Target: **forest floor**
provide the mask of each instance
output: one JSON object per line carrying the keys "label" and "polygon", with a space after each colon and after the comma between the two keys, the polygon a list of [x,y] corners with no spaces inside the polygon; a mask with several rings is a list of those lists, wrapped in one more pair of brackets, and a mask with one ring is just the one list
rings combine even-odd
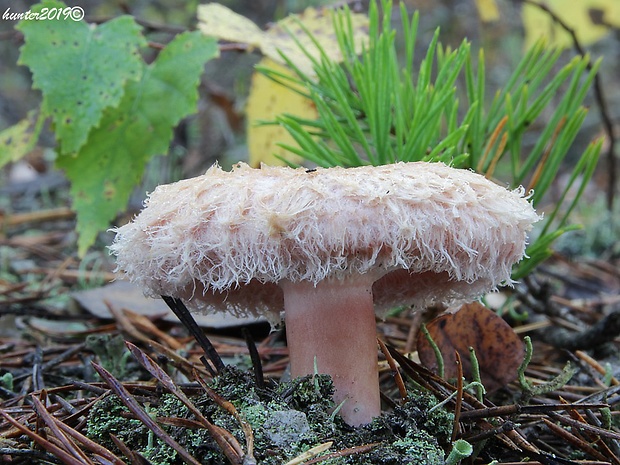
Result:
{"label": "forest floor", "polygon": [[[473,445],[473,453],[462,463],[620,464],[620,208],[608,214],[604,205],[609,159],[603,161],[573,220],[586,226],[557,243],[557,253],[514,288],[487,296],[486,302],[507,326],[460,325],[468,338],[481,343],[476,349],[483,385],[497,384],[484,395],[476,389],[475,372],[467,371],[468,347],[462,348],[465,384],[443,380],[422,364],[417,351],[421,324],[435,322],[433,313],[392,315],[377,322],[379,339],[386,344],[379,359],[385,418],[370,427],[353,430],[331,415],[328,380],[319,378],[297,384],[286,382],[288,359],[283,330],[271,331],[267,322],[226,317],[196,316],[214,349],[207,354],[162,301],[144,299],[140,291],[114,281],[114,263],[106,251],[113,234],[104,232],[83,259],[77,258],[75,223],[66,178],[52,168],[48,153],[41,146],[21,162],[0,171],[0,462],[15,464],[166,464],[187,463],[240,464],[396,464],[416,461],[406,455],[418,450],[417,463],[442,463],[460,438]],[[507,15],[495,26],[481,29],[473,1],[423,2],[430,32],[439,23],[455,45],[468,36],[489,57],[489,81],[504,81],[520,51],[522,28],[519,14]],[[26,69],[17,65],[21,39],[5,21],[0,51],[6,58],[0,62],[0,122],[10,127],[40,104],[40,95],[33,91]],[[193,176],[226,151],[232,158],[242,151],[243,127],[222,129],[221,108],[211,116],[215,103],[202,101],[196,146],[187,148],[185,163],[197,154],[201,165],[182,176]],[[229,54],[227,63],[215,65],[207,79],[233,96],[223,108],[243,108],[236,75],[247,75],[256,58],[245,54]],[[601,72],[608,106],[613,114],[620,97],[616,38],[589,47],[594,56],[606,56]],[[523,349],[485,354],[484,336],[501,329],[506,341],[531,339],[531,360],[525,365]],[[589,100],[592,109],[576,151],[603,133],[597,101]],[[441,344],[449,361],[461,335]],[[273,11],[256,20],[261,24],[273,19]],[[49,134],[43,137],[40,146],[55,144]],[[272,425],[289,425],[294,434]],[[260,2],[239,2],[255,8]],[[470,310],[476,318],[482,310]]]}
{"label": "forest floor", "polygon": [[[336,427],[304,443],[320,455],[279,454],[274,450],[291,444],[268,445],[273,461],[258,460],[264,433],[242,421],[249,413],[237,413],[228,400],[239,406],[250,392],[265,403],[285,402],[282,391],[300,389],[299,385],[275,388],[275,381],[286,375],[287,355],[283,331],[271,331],[267,322],[220,317],[197,317],[217,353],[206,353],[160,301],[144,299],[137,290],[114,281],[113,265],[104,248],[109,236],[103,234],[98,251],[76,260],[73,215],[67,208],[52,205],[64,195],[61,181],[44,201],[21,183],[7,187],[17,208],[3,218],[4,231],[0,239],[0,414],[0,457],[6,463],[122,463],[192,463],[192,453],[206,463],[261,463],[399,463],[376,455],[384,430],[355,435],[345,427],[347,441],[334,439]],[[529,335],[533,343],[532,359],[519,380],[515,368],[524,358],[522,351],[501,353],[499,359],[485,360],[482,346],[478,355],[483,381],[487,373],[509,370],[506,380],[482,397],[458,383],[449,384],[420,364],[416,351],[420,322],[432,320],[432,315],[397,315],[378,321],[379,337],[387,346],[380,358],[382,395],[390,430],[420,428],[420,424],[441,423],[428,430],[447,454],[455,440],[463,438],[475,447],[470,463],[500,462],[620,464],[620,357],[620,260],[611,253],[594,258],[574,256],[558,253],[515,287],[488,296],[487,304],[496,309],[520,340]],[[98,437],[92,416],[121,408],[115,404],[100,406],[114,396],[134,399],[136,406],[151,406],[143,421],[156,416],[165,437],[175,428],[200,432],[203,443],[210,440],[214,449],[222,447],[218,440],[234,446],[217,460],[191,448],[186,437],[182,452],[165,457],[138,448],[124,426],[106,422],[107,432]],[[217,416],[211,410],[206,424],[185,413],[153,413],[175,390],[186,394],[191,405],[205,405],[205,393],[235,424],[221,420],[217,428],[207,427]],[[424,393],[431,393],[447,415],[440,421],[429,416]],[[34,196],[42,207],[19,212],[19,205]],[[316,408],[318,401],[329,413],[329,405],[312,398],[307,406],[295,396],[298,408]],[[472,325],[474,340],[484,340],[487,329]],[[223,383],[217,383],[218,359],[226,366]],[[152,446],[152,427],[142,430],[142,439]],[[132,410],[121,414],[134,421],[142,415]],[[419,418],[404,398],[412,397]],[[237,382],[242,391],[229,390]],[[375,448],[375,459],[365,461]],[[256,444],[248,443],[248,437],[256,437]],[[405,419],[418,425],[404,426]],[[329,386],[318,389],[329,394]]]}

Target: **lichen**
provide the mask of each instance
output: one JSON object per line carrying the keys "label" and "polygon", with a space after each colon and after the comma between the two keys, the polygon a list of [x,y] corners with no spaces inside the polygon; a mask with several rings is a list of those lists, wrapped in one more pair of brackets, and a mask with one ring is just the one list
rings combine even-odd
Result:
{"label": "lichen", "polygon": [[128,418],[129,411],[123,405],[118,397],[114,396],[107,396],[95,404],[90,411],[87,423],[87,431],[90,438],[95,440],[103,446],[114,450],[116,447],[110,436],[113,435],[136,450],[139,449],[138,445],[143,443],[148,433],[148,429],[137,419]]}
{"label": "lichen", "polygon": [[129,372],[128,363],[131,359],[131,354],[125,345],[125,340],[122,335],[98,334],[92,334],[87,336],[85,343],[86,349],[90,350],[98,357],[100,365],[119,379],[128,379],[132,377]]}
{"label": "lichen", "polygon": [[[368,452],[324,460],[325,465],[351,465],[444,464],[444,446],[448,445],[453,420],[452,415],[439,408],[430,410],[437,402],[428,394],[412,395],[409,401],[376,419],[371,424],[353,428],[333,414],[333,387],[330,377],[326,375],[307,376],[290,382],[272,383],[265,388],[258,388],[249,373],[230,367],[210,383],[211,389],[234,405],[242,418],[250,425],[254,435],[254,458],[262,465],[282,465],[310,448],[329,441],[333,442],[330,452],[372,443],[380,443]],[[138,420],[134,420],[116,396],[107,396],[92,408],[87,427],[89,437],[120,454],[108,435],[115,434],[131,449],[142,454],[152,463],[158,465],[175,465],[182,462],[174,451],[156,438]],[[192,429],[167,425],[161,425],[170,435],[199,461],[205,464],[224,465],[228,462],[206,429]],[[238,420],[211,400],[207,395],[193,397],[192,401],[211,422],[229,431],[245,449],[246,440]],[[173,395],[165,394],[149,401],[147,410],[152,417],[193,418],[188,409]]]}

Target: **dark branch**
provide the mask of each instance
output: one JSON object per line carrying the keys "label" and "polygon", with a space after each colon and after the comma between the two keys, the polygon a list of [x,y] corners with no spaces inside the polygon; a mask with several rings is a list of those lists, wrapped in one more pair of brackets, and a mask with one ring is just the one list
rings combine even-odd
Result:
{"label": "dark branch", "polygon": [[197,341],[205,353],[207,359],[210,361],[214,368],[214,371],[210,365],[203,360],[204,365],[211,373],[214,376],[221,372],[225,367],[225,365],[214,347],[206,336],[204,332],[198,325],[185,305],[180,299],[168,296],[162,296],[162,298],[169,307],[175,314],[190,333]]}

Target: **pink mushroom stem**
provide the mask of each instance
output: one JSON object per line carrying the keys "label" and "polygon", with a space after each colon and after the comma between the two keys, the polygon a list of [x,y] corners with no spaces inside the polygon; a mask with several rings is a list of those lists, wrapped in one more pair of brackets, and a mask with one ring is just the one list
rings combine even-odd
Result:
{"label": "pink mushroom stem", "polygon": [[331,374],[335,389],[334,400],[337,405],[345,401],[339,413],[348,424],[355,426],[371,422],[381,412],[378,378],[376,327],[372,288],[375,277],[371,273],[342,280],[328,279],[315,285],[306,281],[294,283],[289,281],[282,283],[286,316],[286,328],[292,378],[315,373],[315,359],[318,373]]}

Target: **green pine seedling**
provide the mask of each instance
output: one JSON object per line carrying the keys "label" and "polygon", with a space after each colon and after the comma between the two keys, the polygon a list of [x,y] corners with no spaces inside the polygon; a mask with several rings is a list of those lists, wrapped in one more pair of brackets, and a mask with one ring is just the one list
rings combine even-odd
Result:
{"label": "green pine seedling", "polygon": [[[560,57],[559,50],[548,50],[542,41],[526,52],[512,74],[490,102],[486,102],[484,53],[479,51],[476,64],[469,42],[463,41],[454,51],[442,46],[437,30],[418,67],[414,68],[419,17],[417,13],[409,17],[402,2],[400,8],[405,56],[399,61],[396,49],[396,31],[391,25],[392,4],[385,0],[381,4],[382,16],[375,1],[371,2],[369,13],[370,24],[368,42],[360,55],[355,54],[350,12],[345,6],[335,17],[334,24],[343,61],[342,65],[329,58],[316,40],[313,45],[322,53],[316,60],[300,42],[299,47],[314,62],[315,76],[304,74],[283,54],[283,58],[298,77],[291,78],[264,67],[258,70],[283,85],[302,85],[301,93],[311,99],[318,111],[318,119],[310,120],[287,114],[265,124],[280,124],[292,135],[299,147],[281,145],[286,149],[322,167],[341,166],[379,165],[401,161],[445,162],[455,167],[473,169],[489,177],[501,171],[512,189],[523,186],[528,192],[534,205],[538,206],[553,183],[586,116],[583,101],[600,65],[600,60],[592,63],[589,56],[576,57],[552,75]],[[593,173],[599,157],[602,140],[596,140],[589,145],[575,165],[558,203],[549,211],[527,250],[527,258],[518,264],[513,271],[513,279],[520,279],[551,254],[550,244],[565,232],[576,227],[567,221]],[[533,147],[524,153],[524,135],[558,97],[559,92],[560,98]]]}

